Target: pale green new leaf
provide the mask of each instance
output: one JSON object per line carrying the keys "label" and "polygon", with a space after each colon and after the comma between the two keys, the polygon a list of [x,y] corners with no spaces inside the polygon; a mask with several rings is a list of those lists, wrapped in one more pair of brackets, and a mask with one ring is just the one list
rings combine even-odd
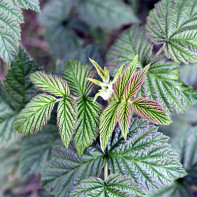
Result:
{"label": "pale green new leaf", "polygon": [[24,108],[24,107],[30,100],[34,95],[35,93],[35,88],[34,88],[32,83],[29,78],[31,74],[35,72],[38,68],[34,61],[30,59],[28,55],[22,47],[19,47],[18,50],[17,58],[13,65],[11,67],[6,76],[6,78],[4,81],[4,86],[8,102],[17,111],[19,111]]}
{"label": "pale green new leaf", "polygon": [[153,60],[152,53],[152,45],[145,35],[143,28],[136,26],[132,26],[129,30],[125,31],[111,48],[107,55],[108,64],[110,69],[112,73],[117,71],[122,63],[131,62],[138,53],[138,63],[141,69],[147,65],[151,64],[146,76],[146,78],[141,88],[138,92],[137,97],[140,98],[145,98],[152,99],[159,102],[164,108],[168,113],[172,114],[175,112],[179,113],[184,112],[185,109],[191,107],[196,101],[197,96],[193,89],[189,87],[182,83],[179,77],[179,72],[180,70],[179,65],[168,60],[165,57],[161,56]]}
{"label": "pale green new leaf", "polygon": [[25,9],[30,9],[35,11],[40,12],[39,0],[10,0],[15,4],[13,5],[19,6]]}
{"label": "pale green new leaf", "polygon": [[75,61],[69,60],[64,64],[63,76],[64,78],[67,82],[71,92],[72,93],[78,96],[88,96],[88,95],[92,90],[94,86],[95,85],[86,79],[89,78],[94,78],[96,77],[96,73],[90,68],[90,66],[84,64],[76,60]]}
{"label": "pale green new leaf", "polygon": [[117,127],[116,131],[109,143],[108,148],[109,167],[111,173],[119,173],[130,177],[134,179],[136,183],[142,187],[147,190],[152,190],[160,188],[171,183],[176,179],[184,177],[186,174],[185,170],[182,167],[177,158],[178,157],[174,150],[172,150],[167,142],[169,138],[161,133],[157,131],[157,127],[149,124],[148,121],[135,119],[131,124],[129,130],[126,143],[124,142],[124,138],[121,137],[121,132]]}
{"label": "pale green new leaf", "polygon": [[44,94],[40,94],[36,96],[25,106],[25,107],[19,114],[16,118],[16,120],[14,124],[14,129],[18,132],[24,134],[34,134],[40,131],[46,124],[50,118],[54,105],[56,102],[56,98],[52,96]]}
{"label": "pale green new leaf", "polygon": [[78,114],[77,125],[74,138],[76,147],[79,155],[82,155],[85,149],[86,148],[91,145],[96,138],[97,138],[99,131],[99,120],[101,113],[101,106],[96,102],[92,102],[94,101],[90,98],[80,98],[77,102],[78,110]]}
{"label": "pale green new leaf", "polygon": [[79,186],[77,186],[71,194],[71,197],[85,197],[89,196],[94,197],[130,197],[128,196],[136,197],[140,197],[145,196],[143,189],[138,186],[131,178],[127,177],[117,174],[113,175],[110,175],[105,182],[102,179],[93,177],[82,181]]}
{"label": "pale green new leaf", "polygon": [[20,170],[23,177],[26,177],[30,175],[35,174],[42,171],[49,160],[51,155],[52,147],[55,142],[58,138],[59,136],[58,131],[56,126],[50,123],[49,123],[44,130],[44,131],[40,133],[35,135],[27,136],[23,137],[21,141],[22,143],[21,150],[19,155],[20,159]]}
{"label": "pale green new leaf", "polygon": [[131,7],[127,5],[122,1],[118,0],[80,0],[77,6],[77,11],[81,19],[87,23],[89,25],[90,25],[95,28],[100,27],[106,30],[110,30],[121,27],[123,25],[131,23],[135,23],[139,22],[133,11]]}
{"label": "pale green new leaf", "polygon": [[58,96],[63,97],[68,95],[69,94],[70,94],[69,88],[66,82],[61,78],[55,75],[47,74],[45,72],[41,71],[34,72],[36,73],[31,74],[30,78],[32,82],[36,87],[45,92],[47,92],[56,96]]}
{"label": "pale green new leaf", "polygon": [[167,57],[173,59],[174,61],[187,63],[192,62],[197,62],[197,24],[196,20],[197,12],[197,4],[196,0],[162,0],[161,2],[157,3],[154,9],[150,13],[147,19],[146,31],[148,36],[152,41],[153,43],[158,44],[163,44],[165,53]]}
{"label": "pale green new leaf", "polygon": [[105,161],[104,154],[98,147],[92,146],[87,149],[82,156],[79,156],[72,142],[67,150],[66,147],[59,142],[57,142],[54,146],[50,162],[47,165],[42,173],[42,184],[44,187],[46,189],[57,197],[70,197],[70,192],[79,184],[81,180],[88,178],[92,176],[99,176],[104,165]]}
{"label": "pale green new leaf", "polygon": [[6,146],[8,145],[15,140],[16,140],[17,136],[17,134],[14,130],[13,128],[13,124],[15,120],[16,114],[10,107],[8,104],[6,104],[0,97],[0,146]]}
{"label": "pale green new leaf", "polygon": [[106,147],[114,129],[116,125],[117,121],[117,115],[118,107],[120,103],[119,101],[115,101],[111,103],[110,103],[107,107],[103,112],[100,118],[100,126],[99,128],[100,132],[100,136],[102,147],[102,148],[104,151]]}
{"label": "pale green new leaf", "polygon": [[68,146],[72,138],[72,136],[76,127],[77,115],[77,105],[75,100],[72,95],[68,95],[61,99],[58,105],[57,114],[57,123],[60,135],[63,142],[66,147],[68,148]]}

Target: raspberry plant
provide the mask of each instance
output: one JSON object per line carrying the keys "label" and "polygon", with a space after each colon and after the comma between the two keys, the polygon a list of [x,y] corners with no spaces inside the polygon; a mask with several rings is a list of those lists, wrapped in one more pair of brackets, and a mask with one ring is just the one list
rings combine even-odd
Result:
{"label": "raspberry plant", "polygon": [[[86,33],[94,37],[93,32],[102,30],[102,35],[125,24],[139,22],[132,9],[120,0],[109,0],[105,1],[89,0],[78,1],[62,0],[52,1],[47,4],[40,16],[40,20],[46,27],[46,37],[53,53],[62,61],[55,72],[51,74],[39,67],[18,41],[20,37],[20,30],[19,23],[23,22],[22,8],[40,12],[39,2],[35,0],[0,0],[0,10],[2,14],[0,33],[0,55],[4,61],[8,63],[9,69],[5,79],[0,85],[0,146],[10,145],[2,152],[8,151],[8,155],[0,154],[2,163],[12,158],[14,169],[19,164],[21,175],[26,177],[37,173],[41,173],[41,184],[49,193],[58,197],[118,196],[123,197],[136,196],[180,196],[180,190],[184,191],[186,196],[191,196],[189,185],[195,178],[190,175],[196,173],[196,138],[195,128],[189,127],[185,115],[172,115],[182,113],[197,103],[197,95],[192,87],[196,82],[187,81],[196,69],[190,72],[191,66],[185,65],[182,75],[183,83],[179,75],[182,64],[197,63],[197,5],[196,0],[161,0],[149,14],[145,26],[133,25],[121,34],[105,53],[105,64],[98,48],[93,45],[82,49],[82,40],[73,32],[78,23],[88,26]],[[164,134],[163,129],[171,131],[171,125],[179,124],[180,116],[185,121],[180,129],[183,135],[177,139],[171,138],[172,148],[169,143],[169,138]],[[56,8],[63,14],[53,13]],[[158,132],[159,125],[170,125],[161,127]],[[85,29],[80,29],[81,34]],[[159,49],[155,50],[157,44]]]}

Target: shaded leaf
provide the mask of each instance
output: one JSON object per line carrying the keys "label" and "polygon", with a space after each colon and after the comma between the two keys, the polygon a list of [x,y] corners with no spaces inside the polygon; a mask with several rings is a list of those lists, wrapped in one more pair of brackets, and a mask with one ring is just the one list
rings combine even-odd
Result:
{"label": "shaded leaf", "polygon": [[16,120],[14,124],[14,129],[18,132],[24,134],[34,134],[40,131],[46,124],[50,118],[53,107],[56,102],[56,98],[52,96],[44,94],[40,94],[36,96],[26,105],[26,106],[19,114],[16,118]]}
{"label": "shaded leaf", "polygon": [[22,8],[29,9],[39,12],[40,12],[39,0],[12,0],[13,3],[17,6],[21,6]]}

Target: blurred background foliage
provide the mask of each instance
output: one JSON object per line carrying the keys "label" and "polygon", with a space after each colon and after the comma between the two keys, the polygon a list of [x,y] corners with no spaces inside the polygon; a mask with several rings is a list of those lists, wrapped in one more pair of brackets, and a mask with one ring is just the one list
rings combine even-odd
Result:
{"label": "blurred background foliage", "polygon": [[[40,0],[42,13],[39,15],[32,11],[24,11],[25,23],[21,25],[22,29],[22,38],[21,43],[37,63],[41,67],[50,72],[61,73],[63,66],[68,59],[77,59],[84,63],[89,63],[88,56],[97,61],[100,65],[104,65],[106,52],[120,34],[125,30],[135,23],[143,25],[146,21],[146,16],[158,0],[49,0]],[[197,191],[197,104],[192,108],[187,110],[185,114],[177,115],[173,117],[173,123],[169,126],[162,126],[159,130],[171,137],[170,142],[177,151],[181,161],[189,175],[177,181],[172,185],[154,194],[150,194],[150,196],[166,196],[183,197],[197,196],[194,191]],[[21,137],[18,141],[6,148],[0,148],[0,196],[12,197],[26,197],[30,196],[35,197],[41,197],[50,196],[40,186],[40,178],[39,171],[34,171],[29,174],[27,169],[21,173],[19,162],[21,158]],[[182,65],[180,76],[185,83],[192,86],[197,90],[197,65]],[[0,61],[0,80],[3,80],[8,69],[4,63]],[[34,147],[32,140],[42,139],[39,135],[29,139],[22,138],[22,141],[28,146]],[[50,153],[50,148],[46,146],[42,154],[47,158]],[[35,168],[39,166],[39,158],[36,158],[38,161]],[[47,139],[45,135],[43,139]],[[25,161],[30,163],[33,161]]]}

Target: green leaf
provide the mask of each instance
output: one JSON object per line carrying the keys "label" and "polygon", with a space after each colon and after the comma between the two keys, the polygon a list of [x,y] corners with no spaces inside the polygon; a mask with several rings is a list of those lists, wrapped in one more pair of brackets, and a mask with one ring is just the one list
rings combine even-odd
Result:
{"label": "green leaf", "polygon": [[181,114],[187,108],[191,107],[196,101],[197,96],[193,89],[187,86],[180,81],[179,74],[180,70],[179,65],[168,60],[162,56],[155,58],[152,57],[152,45],[149,41],[145,35],[143,28],[132,26],[129,30],[124,32],[117,41],[111,48],[107,55],[108,65],[111,65],[109,69],[115,72],[118,70],[120,65],[124,62],[131,62],[136,55],[139,54],[138,59],[138,65],[142,68],[149,64],[151,64],[146,76],[146,78],[143,84],[136,97],[141,98],[146,98],[154,100],[159,102],[164,108],[168,113],[172,114],[176,112]]}
{"label": "green leaf", "polygon": [[[167,57],[173,59],[174,61],[187,63],[192,62],[197,62],[197,55],[196,51],[197,43],[197,25],[196,21],[197,9],[197,4],[196,0],[187,0],[189,1],[181,0],[163,0],[156,4],[154,9],[150,13],[147,22],[146,29],[148,37],[152,40],[153,43],[158,44],[163,44],[165,53]],[[170,21],[169,19],[170,16]]]}
{"label": "green leaf", "polygon": [[94,197],[98,196],[103,197],[115,196],[122,197],[126,197],[130,196],[134,197],[145,196],[145,194],[143,190],[130,178],[124,176],[118,175],[110,175],[105,182],[102,179],[93,177],[82,181],[79,186],[77,186],[73,192],[72,191],[71,197],[83,197],[90,196]]}
{"label": "green leaf", "polygon": [[133,63],[130,63],[123,73],[117,80],[114,86],[114,90],[115,96],[117,99],[117,100],[121,100],[123,96],[124,92],[125,89],[127,84],[130,79],[134,74],[135,73],[138,59],[138,55],[136,55],[136,56],[132,62]]}
{"label": "green leaf", "polygon": [[45,92],[47,92],[56,96],[64,97],[65,96],[69,94],[70,94],[69,88],[66,82],[61,78],[55,75],[47,74],[45,72],[41,71],[38,71],[33,74],[31,74],[30,78],[34,85],[41,90]]}
{"label": "green leaf", "polygon": [[69,197],[71,192],[75,186],[79,184],[81,180],[88,178],[92,176],[99,176],[104,165],[105,161],[104,154],[97,147],[93,146],[89,147],[82,156],[78,156],[78,154],[72,143],[70,145],[68,150],[59,142],[55,144],[53,149],[51,159],[47,166],[42,174],[42,184],[48,191],[56,196],[61,197]]}
{"label": "green leaf", "polygon": [[37,135],[26,136],[22,138],[22,145],[19,157],[20,157],[20,167],[21,173],[23,177],[26,177],[30,175],[38,173],[43,171],[45,166],[49,160],[51,155],[52,147],[52,146],[56,140],[59,136],[56,126],[52,125],[53,124],[48,124],[42,133],[36,134]]}
{"label": "green leaf", "polygon": [[69,60],[65,63],[64,67],[63,76],[64,78],[67,82],[69,86],[71,93],[81,97],[86,96],[91,92],[94,86],[95,85],[86,79],[89,78],[94,78],[96,77],[96,73],[90,68],[90,66],[84,64],[76,60],[76,61]]}
{"label": "green leaf", "polygon": [[11,1],[15,4],[13,5],[19,6],[25,9],[30,9],[35,11],[40,12],[39,0],[13,0]]}
{"label": "green leaf", "polygon": [[81,19],[83,20],[89,25],[95,28],[100,27],[106,30],[110,30],[121,27],[123,25],[131,23],[135,23],[139,22],[133,11],[131,7],[127,6],[126,4],[121,1],[117,0],[110,0],[106,1],[94,0],[83,0],[78,2],[77,11]]}
{"label": "green leaf", "polygon": [[17,133],[15,132],[13,128],[13,124],[15,120],[16,114],[10,107],[9,105],[4,102],[0,99],[0,146],[6,146],[10,144],[11,142],[15,141],[17,137]]}
{"label": "green leaf", "polygon": [[34,72],[38,69],[37,66],[34,61],[31,60],[28,55],[22,47],[19,47],[16,61],[14,63],[11,67],[6,76],[6,78],[4,81],[4,85],[6,94],[10,105],[17,111],[19,111],[24,108],[24,107],[30,100],[34,95],[35,93],[35,89],[29,78],[30,74]]}
{"label": "green leaf", "polygon": [[126,141],[128,129],[130,124],[131,116],[131,110],[130,103],[128,101],[124,101],[119,105],[118,110],[118,122],[120,126],[122,134]]}
{"label": "green leaf", "polygon": [[120,103],[121,102],[115,101],[111,103],[107,106],[107,107],[103,112],[100,119],[100,135],[102,147],[102,148],[104,151],[106,147],[114,129],[116,125],[117,121],[117,113],[118,107]]}
{"label": "green leaf", "polygon": [[68,146],[72,138],[73,133],[76,127],[77,115],[77,105],[75,99],[74,100],[73,96],[70,95],[61,99],[58,105],[57,114],[57,123],[60,135],[63,142],[66,147],[68,148]]}
{"label": "green leaf", "polygon": [[14,124],[14,129],[18,132],[24,134],[34,134],[40,131],[46,124],[50,118],[53,107],[56,102],[56,98],[52,96],[44,94],[40,94],[36,96],[26,105],[26,106],[19,114],[16,118],[16,120]]}
{"label": "green leaf", "polygon": [[147,190],[157,189],[169,184],[173,182],[175,179],[180,178],[186,175],[186,173],[181,164],[178,162],[177,155],[170,147],[170,146],[167,142],[169,138],[161,133],[157,132],[157,127],[149,124],[148,121],[135,119],[131,124],[127,137],[128,139],[125,143],[123,138],[121,136],[121,132],[117,127],[116,132],[110,141],[108,148],[108,156],[110,172],[113,173],[119,173],[130,177],[134,179],[137,184],[140,184],[140,186]]}
{"label": "green leaf", "polygon": [[98,135],[99,119],[101,112],[101,106],[96,102],[92,102],[94,101],[90,98],[80,98],[77,103],[78,107],[78,115],[77,126],[74,139],[75,139],[75,144],[79,155],[82,155],[85,149],[86,148],[91,145]]}
{"label": "green leaf", "polygon": [[131,106],[132,104],[133,109],[141,116],[156,124],[166,124],[166,125],[171,123],[172,122],[168,114],[163,108],[160,103],[159,103],[156,101],[148,99],[144,99],[141,98],[133,100]]}

